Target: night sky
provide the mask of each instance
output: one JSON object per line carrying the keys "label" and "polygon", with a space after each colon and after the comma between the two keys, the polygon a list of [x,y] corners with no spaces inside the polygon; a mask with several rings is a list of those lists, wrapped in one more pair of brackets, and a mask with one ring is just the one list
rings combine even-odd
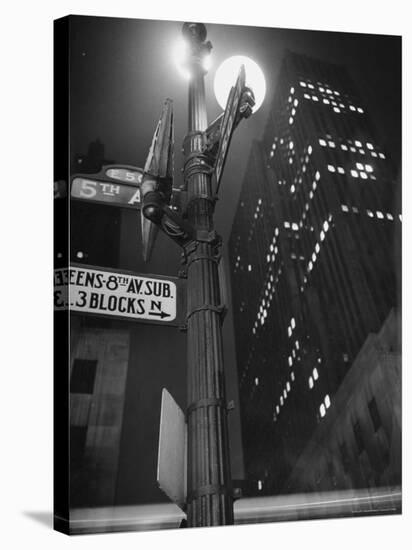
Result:
{"label": "night sky", "polygon": [[[143,167],[164,99],[170,97],[174,102],[175,126],[175,187],[181,184],[182,156],[179,149],[187,127],[187,84],[175,67],[172,54],[175,43],[180,38],[182,23],[158,21],[89,17],[75,17],[72,21],[71,48],[71,82],[70,129],[71,155],[86,153],[89,143],[98,138],[105,146],[105,157],[120,163]],[[401,146],[400,109],[401,42],[399,37],[235,26],[207,24],[208,38],[213,44],[211,69],[206,79],[206,89],[209,121],[214,120],[221,112],[213,93],[213,74],[224,59],[233,55],[248,55],[260,65],[266,77],[267,93],[264,104],[256,114],[239,125],[233,138],[226,165],[216,210],[216,228],[227,244],[252,139],[261,139],[266,125],[282,59],[286,49],[346,66],[355,82],[364,104],[374,120],[383,149],[396,165],[400,166]],[[164,254],[165,246],[176,247],[161,237],[159,247],[147,267],[123,251],[122,268],[175,275],[179,267],[177,250]],[[236,399],[236,380],[232,317],[229,311],[224,327],[226,368],[228,383],[228,399]],[[235,450],[233,473],[238,478],[242,473],[238,413],[231,413],[231,429]],[[129,211],[123,215],[128,227],[133,225],[133,212]],[[131,234],[128,249],[132,255],[137,248],[133,243],[136,235]],[[175,346],[183,345],[180,336]],[[170,347],[175,345],[170,338]]]}

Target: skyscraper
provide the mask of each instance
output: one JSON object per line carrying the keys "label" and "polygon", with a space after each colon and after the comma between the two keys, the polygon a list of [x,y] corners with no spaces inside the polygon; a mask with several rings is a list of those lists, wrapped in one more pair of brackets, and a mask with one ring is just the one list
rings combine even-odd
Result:
{"label": "skyscraper", "polygon": [[[335,396],[370,333],[378,333],[393,307],[400,306],[400,274],[401,224],[400,191],[395,170],[380,140],[368,111],[345,68],[288,52],[282,66],[269,120],[262,141],[253,144],[229,243],[245,467],[248,476],[256,481],[257,490],[267,494],[288,491],[288,479],[305,447],[325,417],[332,414]],[[342,488],[367,486],[366,476],[349,476]],[[366,419],[353,417],[353,437],[358,438]],[[370,415],[380,409],[379,399],[374,399]]]}

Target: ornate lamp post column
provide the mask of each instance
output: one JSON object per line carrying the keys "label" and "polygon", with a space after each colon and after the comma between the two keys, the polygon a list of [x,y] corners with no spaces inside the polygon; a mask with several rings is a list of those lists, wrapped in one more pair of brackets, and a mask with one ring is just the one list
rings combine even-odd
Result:
{"label": "ornate lamp post column", "polygon": [[222,320],[224,307],[220,302],[218,267],[221,240],[215,231],[213,220],[215,201],[232,133],[241,119],[250,116],[254,102],[253,92],[245,85],[245,71],[242,65],[235,84],[230,91],[225,112],[209,126],[207,122],[204,81],[204,62],[211,49],[211,43],[206,41],[206,27],[199,23],[185,23],[182,30],[189,49],[187,64],[190,73],[189,88],[189,128],[183,143],[185,204],[169,207],[177,191],[173,186],[173,114],[171,100],[166,100],[146,162],[141,188],[143,200],[142,215],[143,252],[145,259],[149,258],[157,228],[161,229],[182,248],[187,279],[187,311],[188,405],[186,413],[187,427],[187,495],[185,505],[189,527],[233,524],[233,499],[230,469],[226,398],[223,365]]}
{"label": "ornate lamp post column", "polygon": [[213,217],[215,200],[212,194],[211,183],[212,166],[210,157],[204,154],[204,133],[207,128],[203,62],[211,47],[210,43],[205,43],[206,30],[203,24],[185,24],[182,30],[190,46],[189,117],[189,129],[183,145],[185,158],[184,177],[188,200],[186,211],[188,221],[194,229],[197,238],[184,247],[187,265],[187,279],[188,389],[187,425],[188,429],[187,514],[189,526],[225,525],[233,523],[233,504],[231,484],[223,360],[222,329],[222,307],[220,300],[218,265],[220,240],[214,230]]}

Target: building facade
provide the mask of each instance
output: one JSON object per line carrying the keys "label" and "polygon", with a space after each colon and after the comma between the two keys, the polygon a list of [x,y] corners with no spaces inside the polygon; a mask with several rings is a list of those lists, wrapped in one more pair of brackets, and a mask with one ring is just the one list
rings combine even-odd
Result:
{"label": "building facade", "polygon": [[[245,469],[261,494],[274,494],[298,489],[287,484],[301,454],[318,427],[329,415],[338,391],[369,334],[379,332],[391,309],[400,303],[401,281],[401,231],[400,186],[388,155],[380,146],[380,140],[370,116],[345,68],[287,52],[282,66],[269,120],[262,141],[253,144],[229,243],[233,306],[239,378]],[[355,475],[348,486],[364,487],[366,482]]]}

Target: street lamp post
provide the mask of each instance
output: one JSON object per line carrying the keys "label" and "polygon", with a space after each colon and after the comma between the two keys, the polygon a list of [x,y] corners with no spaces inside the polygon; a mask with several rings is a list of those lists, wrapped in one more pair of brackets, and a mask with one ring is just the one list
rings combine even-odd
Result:
{"label": "street lamp post", "polygon": [[146,164],[142,184],[142,229],[145,259],[149,256],[153,240],[152,226],[158,226],[183,248],[183,275],[187,277],[187,313],[186,317],[188,366],[187,373],[188,406],[186,411],[187,431],[187,495],[185,504],[188,526],[208,526],[233,524],[233,496],[230,465],[223,358],[222,326],[224,307],[221,303],[218,270],[221,241],[215,230],[213,217],[217,191],[232,133],[239,121],[252,113],[254,98],[252,91],[245,84],[245,72],[242,66],[236,84],[231,90],[225,112],[208,127],[206,109],[204,78],[206,73],[204,62],[211,49],[211,43],[206,41],[206,27],[199,23],[185,23],[182,32],[188,47],[189,92],[188,131],[183,143],[185,204],[181,211],[168,205],[172,199],[173,116],[170,99],[166,101],[162,116],[157,128]]}
{"label": "street lamp post", "polygon": [[212,168],[209,157],[204,153],[204,133],[207,127],[203,59],[211,46],[204,42],[206,35],[205,27],[200,24],[185,24],[183,32],[190,46],[189,117],[188,133],[184,141],[184,179],[187,192],[187,217],[198,237],[184,248],[187,272],[188,395],[187,423],[188,429],[187,515],[189,526],[233,524],[233,501],[231,483],[223,359],[222,330],[222,305],[220,301],[218,266],[220,240],[214,230],[213,216],[215,199],[212,194],[211,183]]}

